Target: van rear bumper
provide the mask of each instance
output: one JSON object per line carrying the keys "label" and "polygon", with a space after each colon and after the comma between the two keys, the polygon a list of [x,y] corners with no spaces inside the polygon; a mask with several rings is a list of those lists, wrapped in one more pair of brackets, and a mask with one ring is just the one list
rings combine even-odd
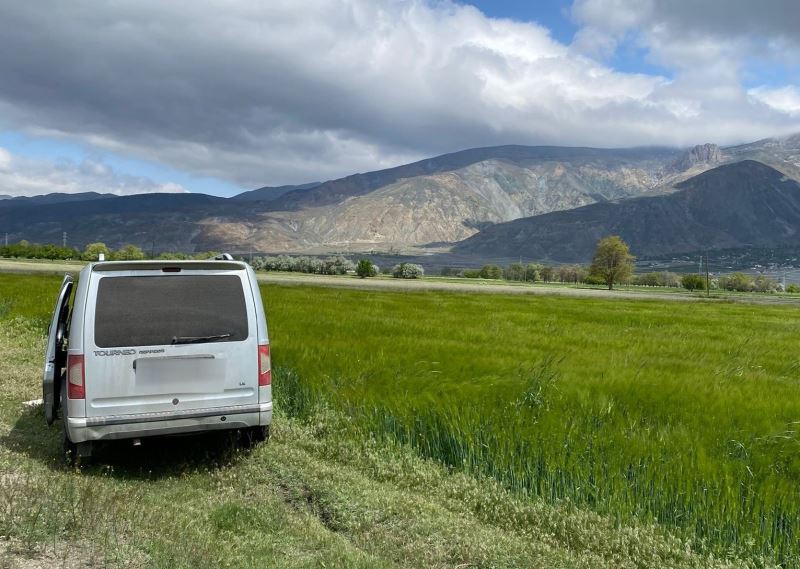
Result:
{"label": "van rear bumper", "polygon": [[265,403],[158,413],[151,413],[82,418],[67,417],[67,427],[70,440],[74,443],[89,441],[121,439],[231,429],[270,425],[272,416],[272,402]]}

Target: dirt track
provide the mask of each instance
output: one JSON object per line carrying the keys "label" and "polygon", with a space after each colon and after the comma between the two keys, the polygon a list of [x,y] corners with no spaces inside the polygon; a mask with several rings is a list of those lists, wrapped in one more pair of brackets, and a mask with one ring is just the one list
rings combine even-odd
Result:
{"label": "dirt track", "polygon": [[611,291],[600,289],[582,288],[566,285],[535,285],[519,283],[491,283],[483,281],[471,282],[454,282],[450,280],[438,280],[428,279],[412,280],[381,278],[373,279],[319,275],[304,275],[268,273],[262,273],[258,275],[259,282],[304,285],[311,284],[321,286],[375,290],[435,291],[470,292],[496,294],[526,294],[587,297],[689,301],[701,300],[700,297],[684,294],[629,291],[619,290]]}

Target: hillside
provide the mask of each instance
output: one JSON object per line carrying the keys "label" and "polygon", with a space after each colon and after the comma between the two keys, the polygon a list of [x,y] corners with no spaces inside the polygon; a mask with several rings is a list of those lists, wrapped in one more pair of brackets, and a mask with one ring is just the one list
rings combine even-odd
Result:
{"label": "hillside", "polygon": [[314,253],[379,250],[412,251],[431,245],[459,242],[494,224],[628,198],[674,193],[680,183],[717,166],[754,156],[787,175],[800,179],[800,135],[727,148],[706,144],[683,150],[664,148],[611,149],[510,146],[470,149],[380,171],[358,174],[321,183],[259,188],[227,199],[196,194],[158,198],[149,195],[118,197],[102,194],[51,195],[0,200],[0,225],[12,241],[60,241],[64,230],[78,247],[94,241],[103,241],[114,247],[129,243],[158,251],[173,249],[194,250],[219,249],[244,251]]}
{"label": "hillside", "polygon": [[267,186],[252,190],[243,192],[232,197],[233,200],[252,201],[272,201],[292,191],[309,189],[320,185],[320,182],[311,182],[311,183],[296,185],[288,185],[273,187]]}
{"label": "hillside", "polygon": [[597,241],[604,236],[617,234],[627,241],[635,255],[650,256],[713,249],[748,247],[776,247],[800,244],[800,183],[759,162],[748,160],[718,167],[676,185],[676,193],[595,204],[571,210],[521,219],[489,227],[454,247],[455,252],[484,258],[524,256],[528,258],[546,258],[558,261],[586,261],[590,259]]}

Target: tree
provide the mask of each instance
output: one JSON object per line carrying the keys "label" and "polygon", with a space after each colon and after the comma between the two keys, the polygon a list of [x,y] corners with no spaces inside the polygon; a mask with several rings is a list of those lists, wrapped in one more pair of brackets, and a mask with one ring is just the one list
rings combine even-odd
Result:
{"label": "tree", "polygon": [[541,275],[542,265],[538,264],[531,263],[527,265],[525,273],[525,280],[528,282],[535,282],[541,280]]}
{"label": "tree", "polygon": [[361,259],[358,263],[356,269],[356,273],[360,278],[375,277],[378,273],[378,269],[370,260],[366,259]]}
{"label": "tree", "polygon": [[525,280],[525,267],[520,263],[512,263],[504,270],[504,276],[506,280],[513,281],[521,281]]}
{"label": "tree", "polygon": [[632,276],[635,257],[631,255],[627,244],[618,236],[609,236],[599,241],[590,267],[590,275],[600,277],[611,291],[615,283],[625,282]]}
{"label": "tree", "polygon": [[129,244],[114,252],[112,256],[114,260],[141,260],[145,259],[145,255],[142,249],[132,244]]}
{"label": "tree", "polygon": [[410,263],[403,263],[396,265],[393,269],[392,274],[394,278],[412,279],[421,278],[424,274],[424,270],[421,265]]}
{"label": "tree", "polygon": [[705,290],[705,278],[698,274],[685,274],[681,279],[681,285],[686,289],[690,291],[699,290]]}
{"label": "tree", "polygon": [[719,288],[731,291],[748,292],[752,291],[754,287],[753,279],[749,276],[741,272],[737,272],[732,275],[727,275],[719,278]]}
{"label": "tree", "polygon": [[541,279],[545,282],[551,282],[554,280],[555,272],[555,268],[548,266],[543,266],[540,270]]}
{"label": "tree", "polygon": [[96,242],[87,245],[82,254],[82,260],[87,261],[98,261],[100,253],[104,255],[106,259],[110,259],[111,251],[103,242]]}
{"label": "tree", "polygon": [[502,279],[503,275],[503,269],[497,265],[487,264],[482,267],[479,273],[480,278],[487,279]]}
{"label": "tree", "polygon": [[763,292],[772,293],[777,292],[778,286],[777,281],[765,275],[759,275],[754,278],[753,284],[753,290],[756,292]]}

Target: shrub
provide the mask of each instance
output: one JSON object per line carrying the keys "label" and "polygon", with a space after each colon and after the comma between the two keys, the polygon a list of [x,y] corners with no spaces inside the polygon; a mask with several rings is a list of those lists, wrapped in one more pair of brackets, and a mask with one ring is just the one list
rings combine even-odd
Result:
{"label": "shrub", "polygon": [[599,275],[588,274],[584,277],[583,282],[584,284],[593,285],[606,285],[606,280],[603,276]]}
{"label": "shrub", "polygon": [[705,278],[698,274],[685,274],[681,279],[681,283],[684,288],[690,291],[699,290],[705,290],[706,286]]}
{"label": "shrub", "polygon": [[468,278],[480,278],[480,270],[478,269],[465,269],[462,273],[463,277]]}
{"label": "shrub", "polygon": [[392,274],[394,278],[412,279],[421,278],[424,274],[424,270],[421,265],[410,263],[400,263],[394,267]]}
{"label": "shrub", "polygon": [[375,277],[378,273],[378,267],[373,264],[370,260],[366,259],[360,259],[356,267],[356,273],[360,278]]}
{"label": "shrub", "polygon": [[786,289],[787,294],[788,293],[800,293],[800,285],[796,284],[789,284]]}

